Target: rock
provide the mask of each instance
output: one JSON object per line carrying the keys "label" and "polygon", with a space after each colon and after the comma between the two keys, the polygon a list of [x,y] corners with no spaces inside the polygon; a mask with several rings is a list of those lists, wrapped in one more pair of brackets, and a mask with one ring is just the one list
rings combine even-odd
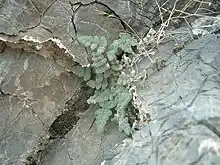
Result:
{"label": "rock", "polygon": [[[102,11],[113,12],[108,6],[103,3],[91,2],[85,3],[71,2],[67,1],[47,0],[43,3],[39,3],[38,1],[33,1],[6,3],[4,5],[4,9],[0,13],[0,18],[8,15],[7,19],[1,20],[3,25],[0,30],[0,39],[6,42],[11,47],[18,48],[22,48],[30,52],[34,52],[43,56],[48,57],[48,54],[55,59],[62,65],[70,70],[71,70],[71,64],[77,62],[86,67],[89,64],[84,47],[80,46],[76,41],[77,35],[102,35],[111,40],[118,37],[119,32],[125,30],[121,21],[117,16],[112,18],[106,17],[102,14]],[[24,7],[18,10],[19,6],[23,6]],[[32,13],[28,10],[34,11]],[[17,16],[14,16],[16,12]],[[19,12],[15,11],[19,10]]]}
{"label": "rock", "polygon": [[117,129],[117,125],[115,123],[111,123],[107,128],[107,133],[105,136],[101,136],[97,133],[95,125],[93,125],[94,115],[94,111],[87,111],[83,117],[81,117],[77,124],[77,126],[72,129],[67,135],[65,139],[61,139],[60,141],[55,141],[54,144],[50,145],[45,152],[45,154],[42,158],[41,165],[52,165],[50,164],[57,165],[63,164],[72,165],[70,164],[79,165],[99,165],[105,155],[107,155],[108,151],[112,148],[118,143],[121,143],[124,138],[125,138],[125,134],[122,133],[120,134]]}
{"label": "rock", "polygon": [[[76,0],[72,1],[62,0],[45,0],[43,3],[35,0],[19,1],[13,1],[5,0],[0,3],[1,8],[0,15],[1,26],[0,33],[0,40],[4,41],[11,47],[19,47],[32,52],[48,57],[48,54],[59,62],[62,66],[71,70],[71,66],[75,62],[79,63],[83,66],[89,65],[89,63],[85,49],[76,42],[77,35],[103,35],[110,41],[118,37],[119,32],[128,31],[133,33],[137,32],[140,36],[144,36],[150,28],[160,23],[161,21],[158,5],[161,6],[161,11],[163,11],[163,16],[165,20],[169,17],[169,11],[171,11],[174,5],[174,0],[167,1],[165,0],[159,0],[157,5],[156,0],[147,0],[140,3],[139,1],[127,1],[121,0],[112,2],[107,0],[97,1],[86,0],[80,1]],[[178,10],[181,10],[190,0],[185,0],[183,1],[178,1],[175,6],[177,10],[174,16],[179,14]],[[199,2],[192,2],[186,11],[192,12],[198,8]],[[199,5],[200,9],[209,7],[209,1],[208,1]],[[201,9],[196,12],[199,13]]]}
{"label": "rock", "polygon": [[[110,126],[110,130],[103,140],[97,133],[93,124],[94,118],[93,108],[88,112],[89,107],[86,102],[92,91],[82,86],[81,80],[71,73],[67,72],[64,68],[52,60],[46,59],[41,56],[18,49],[13,49],[6,46],[0,57],[0,80],[1,84],[0,93],[0,120],[1,129],[0,138],[0,160],[1,164],[10,165],[8,164],[21,165],[25,164],[29,165],[42,163],[47,164],[51,161],[59,163],[56,158],[61,159],[60,154],[64,153],[71,158],[70,163],[78,163],[84,161],[84,164],[91,162],[100,162],[105,149],[109,148],[124,139],[125,134],[118,134],[116,126]],[[64,145],[67,147],[58,149],[60,144]],[[50,160],[46,160],[48,151]],[[56,153],[51,149],[57,148]],[[81,141],[85,137],[85,144]],[[89,151],[93,151],[93,154],[89,154]],[[83,157],[87,154],[89,155],[87,158]],[[81,156],[75,154],[77,151]],[[91,144],[87,145],[88,141]],[[60,156],[56,157],[57,153]]]}
{"label": "rock", "polygon": [[0,114],[1,118],[0,122],[1,128],[0,141],[1,145],[1,154],[0,160],[1,164],[22,164],[22,155],[25,155],[28,150],[31,150],[35,142],[48,126],[49,127],[59,114],[61,114],[65,104],[65,102],[71,98],[75,89],[80,82],[80,80],[75,76],[66,72],[62,67],[50,60],[46,60],[42,57],[20,50],[14,50],[8,47],[1,53],[0,71],[1,93]]}
{"label": "rock", "polygon": [[[219,164],[220,137],[219,126],[220,117],[219,104],[219,70],[219,53],[220,55],[219,38],[215,35],[206,35],[206,36],[192,42],[183,49],[180,53],[181,57],[171,56],[169,63],[163,70],[152,75],[147,82],[148,88],[139,89],[137,93],[148,103],[148,110],[152,120],[148,126],[135,133],[131,142],[124,146],[121,144],[116,151],[114,151],[115,156],[107,159],[105,165],[127,165],[148,164],[152,165],[157,164],[163,165],[174,164],[202,164],[206,161],[206,164]],[[169,50],[169,45],[168,45],[166,50]]]}
{"label": "rock", "polygon": [[[105,136],[98,135],[94,126],[94,107],[90,107],[85,103],[90,91],[82,89],[81,81],[72,73],[74,65],[79,64],[83,66],[90,65],[85,49],[76,40],[78,35],[103,35],[110,41],[118,37],[119,32],[129,32],[144,36],[149,29],[161,23],[158,5],[163,6],[163,17],[167,19],[175,1],[158,0],[157,4],[155,0],[135,1],[126,1],[122,0],[114,1],[102,0],[98,1],[86,0],[47,0],[43,1],[31,0],[0,0],[0,117],[1,132],[0,137],[0,163],[6,165],[33,165],[37,164],[46,165],[56,164],[93,165],[101,164],[102,160],[106,158],[105,164],[170,164],[176,162],[187,164],[206,160],[217,164],[219,160],[217,156],[219,143],[219,130],[216,126],[219,118],[218,113],[218,62],[216,38],[211,36],[194,42],[183,52],[184,56],[180,58],[175,58],[168,55],[167,60],[170,60],[167,67],[159,66],[162,71],[155,74],[151,71],[149,85],[150,89],[139,89],[138,94],[147,100],[152,120],[149,126],[136,133],[133,139],[128,140],[121,146],[115,145],[124,139],[125,135],[118,132],[114,124],[109,124]],[[210,0],[200,6],[198,1],[193,2],[187,12],[192,12],[198,9],[198,4],[201,9],[209,6]],[[176,2],[176,9],[182,9],[190,0]],[[213,7],[217,12],[219,7],[218,2],[213,0]],[[207,155],[202,154],[210,149],[214,150]],[[77,97],[76,90],[83,94]],[[174,16],[178,15],[180,11],[175,11]],[[112,148],[114,149],[110,154],[108,150]]]}
{"label": "rock", "polygon": [[215,33],[219,33],[220,29],[219,26],[220,28],[220,16],[215,16],[217,17],[205,17],[199,18],[193,23],[192,28],[193,34],[198,35],[203,35]]}

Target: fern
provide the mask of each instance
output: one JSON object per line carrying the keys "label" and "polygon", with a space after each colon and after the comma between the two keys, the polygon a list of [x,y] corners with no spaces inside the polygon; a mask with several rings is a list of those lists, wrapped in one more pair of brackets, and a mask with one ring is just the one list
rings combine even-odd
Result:
{"label": "fern", "polygon": [[86,67],[82,67],[78,65],[76,66],[75,66],[73,70],[74,74],[75,74],[80,77],[83,77],[84,81],[88,81],[91,77],[91,69]]}
{"label": "fern", "polygon": [[80,77],[83,77],[84,75],[84,68],[78,65],[74,67],[73,70],[74,74],[75,74]]}
{"label": "fern", "polygon": [[117,84],[121,84],[125,86],[130,84],[131,83],[131,79],[126,73],[122,72],[119,76],[117,83]]}
{"label": "fern", "polygon": [[124,118],[119,119],[119,131],[121,132],[123,131],[128,135],[132,134],[131,133],[131,128],[128,122],[128,118],[126,117]]}
{"label": "fern", "polygon": [[106,125],[108,120],[109,120],[111,115],[112,115],[112,111],[110,109],[104,108],[99,108],[98,111],[97,109],[95,113],[96,117],[96,121],[97,131],[100,133],[104,132],[105,126]]}
{"label": "fern", "polygon": [[84,81],[88,81],[91,77],[91,69],[89,68],[84,68],[84,73],[83,71],[84,75],[83,74]]}
{"label": "fern", "polygon": [[90,80],[86,83],[89,87],[93,88],[96,88],[96,82],[92,80]]}
{"label": "fern", "polygon": [[90,52],[90,56],[91,64],[89,68],[84,68],[80,66],[76,66],[74,69],[74,73],[80,77],[82,77],[88,86],[95,89],[95,94],[86,101],[90,104],[96,104],[100,107],[95,111],[96,119],[97,131],[101,133],[104,132],[106,125],[111,118],[117,121],[119,126],[119,131],[124,131],[128,136],[131,132],[131,129],[128,120],[126,111],[128,106],[132,99],[132,96],[126,86],[128,86],[130,82],[130,77],[126,75],[123,71],[125,66],[129,65],[131,59],[127,57],[119,58],[123,60],[117,60],[119,55],[120,57],[122,52],[132,54],[133,52],[133,46],[137,46],[137,41],[129,34],[125,33],[121,33],[118,40],[114,40],[109,46],[105,37],[91,36],[78,36],[78,42],[86,47]]}

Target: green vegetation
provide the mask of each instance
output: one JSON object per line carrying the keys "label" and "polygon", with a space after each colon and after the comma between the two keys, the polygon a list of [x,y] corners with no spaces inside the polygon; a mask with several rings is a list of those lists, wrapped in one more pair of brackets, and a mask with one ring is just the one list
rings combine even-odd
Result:
{"label": "green vegetation", "polygon": [[84,79],[84,80],[88,86],[95,89],[95,94],[88,99],[88,104],[97,104],[99,108],[95,111],[96,117],[96,123],[98,132],[100,133],[104,132],[106,124],[112,119],[117,121],[119,126],[119,130],[125,132],[128,136],[131,132],[131,128],[128,122],[128,119],[126,115],[126,111],[128,106],[132,99],[132,94],[130,93],[127,85],[129,84],[129,77],[122,71],[126,69],[127,61],[122,59],[130,59],[128,57],[134,55],[133,48],[137,45],[137,41],[129,34],[125,33],[121,33],[118,40],[114,40],[109,46],[105,37],[91,36],[82,36],[78,37],[78,42],[86,47],[86,50],[90,53],[88,58],[91,64],[89,67],[75,66],[74,70],[73,70],[75,74]]}

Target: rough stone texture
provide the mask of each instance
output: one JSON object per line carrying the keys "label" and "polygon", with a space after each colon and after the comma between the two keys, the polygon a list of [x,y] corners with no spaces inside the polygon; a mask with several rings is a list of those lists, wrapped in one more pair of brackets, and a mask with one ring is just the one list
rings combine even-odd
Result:
{"label": "rough stone texture", "polygon": [[166,67],[161,71],[152,75],[149,79],[147,84],[147,88],[139,89],[138,92],[142,99],[148,103],[148,110],[152,120],[149,125],[145,127],[140,131],[135,133],[132,140],[119,146],[114,152],[115,156],[107,159],[105,165],[154,165],[158,164],[162,165],[179,164],[187,165],[198,164],[208,164],[212,165],[220,163],[219,159],[220,155],[220,132],[219,128],[220,114],[219,108],[220,102],[219,74],[220,66],[220,39],[215,35],[208,35],[189,44],[185,49],[180,52],[179,57],[172,54],[169,44],[159,51],[168,54],[169,60]]}
{"label": "rough stone texture", "polygon": [[103,158],[107,155],[109,150],[114,147],[116,143],[121,143],[124,138],[125,138],[125,134],[120,134],[117,129],[117,124],[112,123],[107,127],[108,131],[106,135],[102,136],[98,135],[95,126],[91,127],[94,116],[94,111],[88,111],[85,116],[80,119],[78,125],[71,131],[67,134],[66,138],[49,146],[44,155],[42,161],[40,165],[59,165],[63,164],[70,165],[100,165]]}
{"label": "rough stone texture", "polygon": [[[154,75],[148,84],[150,88],[137,91],[147,102],[152,121],[150,125],[134,135],[134,140],[125,148],[116,146],[110,156],[106,151],[124,139],[124,134],[119,134],[114,124],[108,126],[108,133],[103,137],[97,135],[93,124],[94,120],[93,108],[87,111],[84,108],[79,118],[66,109],[67,102],[74,97],[74,92],[78,89],[80,81],[69,72],[77,62],[84,66],[89,65],[85,49],[76,42],[77,35],[102,35],[112,40],[121,32],[134,30],[144,35],[148,29],[160,21],[158,8],[155,0],[120,0],[116,1],[108,0],[95,1],[91,0],[6,0],[0,0],[0,115],[0,164],[7,165],[22,165],[24,160],[27,164],[58,165],[62,164],[73,165],[96,165],[106,158],[106,163],[115,164],[172,164],[178,162],[186,164],[194,164],[206,161],[219,161],[218,157],[211,158],[211,154],[219,153],[218,144],[219,131],[216,126],[219,118],[218,109],[218,57],[219,53],[215,37],[206,38],[200,41],[196,41],[183,52],[182,60],[171,55],[172,48],[168,53],[169,65],[161,72]],[[192,2],[190,9],[197,9],[198,2],[187,0],[176,3],[177,9],[183,7],[187,2]],[[160,7],[163,3],[165,8],[171,10],[175,0],[158,0]],[[69,120],[62,123],[62,128],[67,130],[56,130],[60,118],[71,113]],[[214,10],[219,11],[219,1],[212,0]],[[203,154],[206,148],[214,150],[208,154]],[[83,102],[79,103],[86,107]]]}
{"label": "rough stone texture", "polygon": [[[174,0],[158,0],[158,5],[155,0],[146,0],[142,1],[134,0],[117,0],[119,1],[103,0],[97,1],[85,0],[81,1],[77,0],[47,0],[43,1],[35,0],[23,0],[19,1],[11,0],[0,1],[0,39],[4,41],[9,45],[13,47],[19,46],[29,51],[33,51],[44,56],[48,56],[48,52],[67,68],[71,70],[71,64],[67,63],[72,59],[84,66],[89,64],[85,50],[76,41],[77,35],[104,35],[110,40],[111,40],[118,36],[118,32],[128,31],[133,32],[133,30],[137,31],[141,35],[145,35],[149,28],[161,21],[158,6],[162,6],[166,10],[172,10],[174,3],[176,9],[182,9],[187,3],[187,7],[192,12],[198,8],[207,8],[208,3],[199,4],[199,2],[191,0],[177,1],[176,5]],[[64,51],[57,52],[55,47],[57,46]],[[167,20],[168,14],[164,13],[164,20]],[[198,9],[197,14],[202,11]],[[218,5],[215,1],[215,6]],[[64,59],[60,58],[61,55]],[[210,2],[211,0],[206,1]]]}
{"label": "rough stone texture", "polygon": [[8,47],[0,54],[0,57],[1,93],[0,114],[1,118],[0,123],[1,127],[0,136],[1,149],[0,150],[1,154],[0,159],[1,164],[21,164],[21,157],[26,151],[30,149],[41,132],[52,124],[53,120],[61,113],[66,101],[71,98],[80,81],[74,76],[66,72],[62,67],[50,60],[46,60],[42,57],[39,57],[33,54],[20,50],[14,50]]}
{"label": "rough stone texture", "polygon": [[[27,157],[39,156],[39,160],[44,159],[45,152],[50,151],[52,156],[49,159],[56,158],[52,161],[59,163],[61,163],[55,159],[63,158],[62,154],[65,153],[65,157],[70,156],[69,164],[79,164],[82,160],[86,163],[93,161],[101,161],[102,153],[103,149],[108,148],[120,141],[124,138],[124,135],[116,133],[117,128],[114,126],[105,138],[101,142],[101,137],[96,135],[96,131],[93,125],[94,118],[92,109],[84,115],[82,114],[89,108],[85,104],[86,96],[79,96],[80,100],[84,100],[84,105],[75,104],[68,107],[65,106],[72,97],[77,97],[75,92],[79,87],[81,82],[77,77],[70,73],[66,72],[66,70],[52,60],[44,58],[33,53],[29,53],[20,49],[11,49],[10,47],[6,47],[0,55],[0,84],[0,124],[1,128],[0,135],[0,164],[9,165],[22,165],[27,159]],[[51,127],[53,123],[59,115],[64,114],[66,109],[70,112],[72,107],[75,112],[74,105],[77,105],[80,109],[77,115],[81,115],[82,116],[78,123],[71,126],[71,122],[75,122],[75,118],[69,115],[69,120],[66,119],[64,124],[69,128],[73,128],[74,131],[68,135],[66,139],[57,138],[53,141],[48,140],[49,136],[48,131],[49,129],[54,130],[50,137],[54,138],[55,134],[59,135],[59,131],[64,127],[61,125]],[[61,144],[66,145],[59,154],[59,149],[55,152],[50,150],[50,145],[54,148],[59,148]],[[88,130],[88,134],[85,141],[82,140]],[[76,155],[77,151],[81,157]],[[44,161],[44,164],[51,164]],[[76,100],[78,104],[81,101]],[[57,131],[53,128],[59,128]],[[92,153],[88,153],[88,151],[93,151]],[[51,163],[55,165],[57,163]]]}

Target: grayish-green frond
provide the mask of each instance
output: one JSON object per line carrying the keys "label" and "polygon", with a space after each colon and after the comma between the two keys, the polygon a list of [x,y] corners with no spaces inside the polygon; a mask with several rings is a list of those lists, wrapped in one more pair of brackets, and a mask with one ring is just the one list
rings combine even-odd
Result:
{"label": "grayish-green frond", "polygon": [[109,120],[111,115],[112,115],[112,111],[110,109],[100,108],[98,110],[97,109],[95,113],[96,117],[96,121],[95,122],[97,127],[97,131],[100,133],[103,133],[108,120]]}
{"label": "grayish-green frond", "polygon": [[132,58],[124,56],[125,52],[132,56],[133,52],[133,46],[137,45],[136,39],[127,33],[121,33],[118,39],[109,44],[104,36],[101,37],[97,36],[80,36],[77,38],[79,43],[83,44],[87,48],[89,55],[89,60],[91,64],[89,68],[78,66],[75,67],[73,72],[80,77],[82,77],[88,86],[95,89],[95,94],[86,101],[90,104],[97,104],[99,107],[95,113],[96,115],[96,123],[98,132],[102,133],[104,130],[106,125],[110,118],[112,118],[114,113],[115,118],[119,125],[119,130],[125,132],[128,136],[131,132],[131,128],[128,122],[127,113],[127,108],[132,99],[132,95],[126,87],[130,85],[131,79],[123,70],[130,65]]}

